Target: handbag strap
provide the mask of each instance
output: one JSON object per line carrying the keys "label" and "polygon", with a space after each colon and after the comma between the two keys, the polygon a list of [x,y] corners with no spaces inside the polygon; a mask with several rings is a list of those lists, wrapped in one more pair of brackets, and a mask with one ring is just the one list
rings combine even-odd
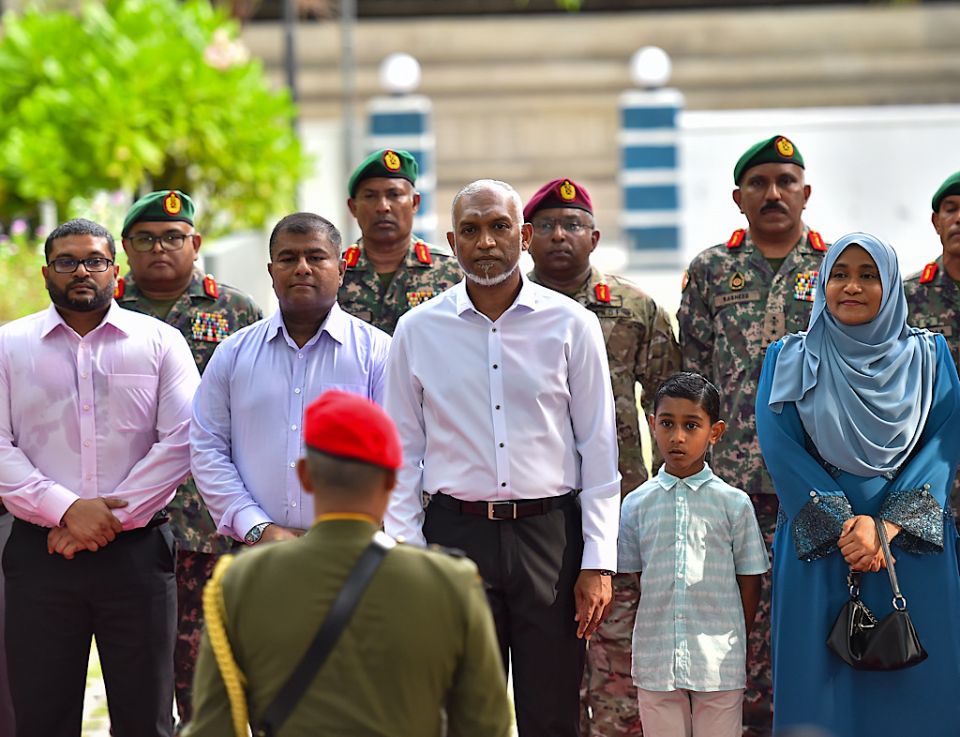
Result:
{"label": "handbag strap", "polygon": [[295,669],[265,711],[258,725],[252,732],[257,737],[271,737],[276,734],[302,697],[327,658],[349,621],[361,597],[387,552],[397,544],[393,539],[378,531],[355,563],[310,646]]}
{"label": "handbag strap", "polygon": [[907,602],[900,589],[885,527],[882,521],[879,517],[873,517],[874,521],[876,525],[881,548],[884,556],[887,571],[893,595],[892,605],[895,610],[902,611],[906,611],[907,607]]}

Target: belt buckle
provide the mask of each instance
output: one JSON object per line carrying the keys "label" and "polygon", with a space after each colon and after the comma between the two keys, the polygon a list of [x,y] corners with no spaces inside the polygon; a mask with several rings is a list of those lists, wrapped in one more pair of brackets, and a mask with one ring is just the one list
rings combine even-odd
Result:
{"label": "belt buckle", "polygon": [[[508,501],[500,501],[496,502],[487,502],[487,520],[513,520],[517,519],[517,503]],[[510,511],[508,516],[501,516],[497,514],[497,510],[507,507]]]}

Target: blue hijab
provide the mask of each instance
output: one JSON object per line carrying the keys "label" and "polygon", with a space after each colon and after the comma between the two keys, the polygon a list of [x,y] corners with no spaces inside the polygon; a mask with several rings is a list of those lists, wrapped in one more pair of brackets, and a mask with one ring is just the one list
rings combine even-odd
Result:
{"label": "blue hijab", "polygon": [[[850,233],[831,245],[821,265],[813,309],[807,331],[787,336],[777,358],[769,404],[773,412],[780,413],[784,402],[795,402],[803,425],[824,460],[849,473],[870,477],[895,470],[905,463],[918,441],[931,407],[936,367],[936,346],[933,334],[906,325],[907,306],[895,251],[876,237],[863,233]],[[838,322],[826,307],[825,291],[831,270],[841,253],[854,243],[867,251],[877,265],[882,285],[881,309],[869,323],[853,326]]]}

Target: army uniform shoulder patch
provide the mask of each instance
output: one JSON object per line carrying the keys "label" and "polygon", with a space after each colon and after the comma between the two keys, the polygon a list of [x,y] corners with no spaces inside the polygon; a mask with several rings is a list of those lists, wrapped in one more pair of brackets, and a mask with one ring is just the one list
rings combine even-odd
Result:
{"label": "army uniform shoulder patch", "polygon": [[934,262],[926,264],[919,279],[919,284],[928,284],[933,282],[938,272],[939,267],[935,260]]}
{"label": "army uniform shoulder patch", "polygon": [[597,283],[594,288],[594,293],[598,302],[609,304],[611,301],[611,294],[610,287],[604,283]]}
{"label": "army uniform shoulder patch", "polygon": [[727,249],[732,249],[740,247],[745,239],[746,231],[745,229],[736,229],[726,243]]}
{"label": "army uniform shoulder patch", "polygon": [[219,287],[213,275],[207,274],[203,281],[204,290],[207,296],[213,299],[219,298]]}
{"label": "army uniform shoulder patch", "polygon": [[433,264],[433,260],[429,248],[425,242],[421,241],[416,241],[414,248],[415,254],[417,259],[421,264],[429,266]]}
{"label": "army uniform shoulder patch", "polygon": [[125,292],[125,282],[123,277],[119,277],[116,282],[114,294],[114,299],[120,299],[124,296]]}
{"label": "army uniform shoulder patch", "polygon": [[360,247],[355,244],[349,247],[345,252],[343,257],[346,265],[349,268],[355,267],[359,261],[360,253]]}
{"label": "army uniform shoulder patch", "polygon": [[821,235],[817,232],[811,229],[808,236],[811,247],[816,251],[825,252],[827,247]]}
{"label": "army uniform shoulder patch", "polygon": [[193,317],[191,325],[191,335],[193,340],[198,341],[219,343],[230,335],[230,327],[228,317],[223,312],[196,312]]}
{"label": "army uniform shoulder patch", "polygon": [[689,270],[684,270],[682,278],[681,287],[681,291],[684,291],[689,283]]}
{"label": "army uniform shoulder patch", "polygon": [[794,299],[800,301],[805,301],[812,302],[815,300],[817,285],[817,280],[819,275],[819,271],[803,271],[796,274],[794,289]]}
{"label": "army uniform shoulder patch", "polygon": [[434,296],[434,291],[431,289],[422,289],[420,290],[410,291],[406,293],[407,300],[410,307],[411,308],[415,307],[424,302],[430,299]]}

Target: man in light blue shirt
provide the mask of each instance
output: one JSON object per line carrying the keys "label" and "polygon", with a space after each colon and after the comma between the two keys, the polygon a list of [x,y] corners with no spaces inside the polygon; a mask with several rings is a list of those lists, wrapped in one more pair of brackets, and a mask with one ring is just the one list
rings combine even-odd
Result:
{"label": "man in light blue shirt", "polygon": [[280,307],[276,314],[239,331],[220,344],[209,363],[194,401],[190,436],[192,473],[220,533],[250,544],[298,536],[314,522],[313,497],[302,492],[296,472],[296,461],[302,454],[302,416],[311,401],[328,389],[339,389],[382,402],[385,363],[391,339],[386,333],[342,311],[336,301],[345,268],[340,255],[341,235],[329,221],[311,213],[297,213],[283,218],[271,232],[269,270]]}

